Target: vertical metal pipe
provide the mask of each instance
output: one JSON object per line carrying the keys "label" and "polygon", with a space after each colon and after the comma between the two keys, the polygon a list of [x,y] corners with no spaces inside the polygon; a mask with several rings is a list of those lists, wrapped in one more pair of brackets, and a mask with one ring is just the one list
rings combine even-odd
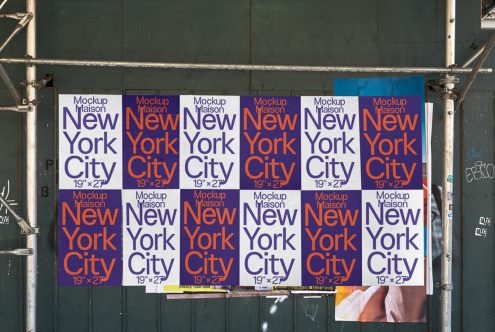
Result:
{"label": "vertical metal pipe", "polygon": [[[31,227],[37,229],[37,166],[37,142],[36,138],[37,134],[37,91],[34,83],[36,80],[36,65],[28,65],[26,68],[26,78],[27,84],[26,93],[28,102],[31,103],[31,111],[26,114],[26,175],[27,217]],[[36,310],[37,288],[37,233],[27,235],[27,248],[33,248],[33,254],[26,257],[26,331],[33,332],[36,330]],[[27,57],[36,57],[36,0],[26,0],[27,12],[34,16],[27,26],[27,44],[26,53]]]}
{"label": "vertical metal pipe", "polygon": [[[447,74],[444,78],[444,91],[443,95],[444,109],[444,149],[443,154],[444,158],[443,171],[442,212],[442,239],[441,274],[440,325],[443,332],[451,332],[451,312],[452,290],[452,248],[453,194],[453,180],[454,114],[454,98],[453,91],[455,84],[455,76]],[[445,62],[447,67],[451,66],[455,64],[455,0],[446,0],[446,9]]]}

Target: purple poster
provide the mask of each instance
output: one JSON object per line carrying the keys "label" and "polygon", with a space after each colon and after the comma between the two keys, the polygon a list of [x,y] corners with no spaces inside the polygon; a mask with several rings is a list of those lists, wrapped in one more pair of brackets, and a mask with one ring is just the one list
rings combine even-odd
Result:
{"label": "purple poster", "polygon": [[361,161],[362,189],[422,189],[422,142],[421,135],[422,131],[421,124],[421,100],[419,96],[405,97],[385,97],[359,97],[360,118],[361,126]]}
{"label": "purple poster", "polygon": [[123,107],[124,111],[122,132],[123,136],[123,189],[179,188],[179,96],[123,96]]}
{"label": "purple poster", "polygon": [[291,286],[378,285],[419,285],[423,283],[424,221],[422,178],[422,118],[420,97],[256,96],[156,96],[60,95],[60,150],[59,245],[58,272],[60,285],[156,285],[287,287]]}
{"label": "purple poster", "polygon": [[121,190],[59,190],[59,220],[58,243],[59,248],[58,263],[58,285],[76,286],[121,285],[122,279],[122,265],[121,256],[122,252],[121,237]]}
{"label": "purple poster", "polygon": [[241,189],[301,189],[300,124],[300,97],[244,96],[241,99],[241,133],[240,137],[241,147]]}
{"label": "purple poster", "polygon": [[302,286],[308,286],[361,285],[361,191],[302,191],[302,211],[303,215],[302,230]]}
{"label": "purple poster", "polygon": [[239,281],[239,190],[181,190],[181,246],[180,250],[181,264],[181,285],[238,285]]}

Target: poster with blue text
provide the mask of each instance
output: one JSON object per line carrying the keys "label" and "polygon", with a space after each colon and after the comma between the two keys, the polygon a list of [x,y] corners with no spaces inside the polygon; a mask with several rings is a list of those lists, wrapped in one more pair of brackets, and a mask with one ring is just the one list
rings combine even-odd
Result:
{"label": "poster with blue text", "polygon": [[360,286],[383,285],[424,285],[424,161],[421,96],[233,96],[211,95],[60,95],[59,104],[59,284],[64,285],[106,285],[145,286],[149,289],[174,289],[179,286],[198,288],[239,286],[258,288]]}

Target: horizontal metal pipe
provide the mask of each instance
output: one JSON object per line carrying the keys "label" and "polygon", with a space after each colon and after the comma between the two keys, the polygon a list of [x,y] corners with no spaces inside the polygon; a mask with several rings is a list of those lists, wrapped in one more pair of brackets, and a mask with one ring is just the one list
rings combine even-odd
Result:
{"label": "horizontal metal pipe", "polygon": [[23,112],[27,112],[31,111],[31,107],[28,105],[20,105],[18,106],[0,106],[0,111],[6,111]]}
{"label": "horizontal metal pipe", "polygon": [[[262,65],[240,64],[217,64],[195,63],[144,62],[128,61],[109,61],[87,60],[49,59],[31,58],[1,58],[0,63],[36,65],[82,66],[93,67],[112,67],[135,68],[183,69],[218,70],[249,71],[284,71],[307,72],[338,72],[371,73],[410,73],[439,74],[443,73],[458,74],[467,73],[471,72],[471,68],[465,68],[419,67],[376,67],[334,66],[310,66],[288,65]],[[492,68],[484,68],[479,71],[481,73],[492,73]]]}
{"label": "horizontal metal pipe", "polygon": [[0,14],[0,18],[5,18],[17,20],[20,20],[26,16],[26,13],[22,13],[18,12],[19,13],[4,14]]}
{"label": "horizontal metal pipe", "polygon": [[1,250],[0,252],[0,256],[2,254],[8,255],[27,256],[31,255],[33,254],[33,250],[30,248],[22,248],[18,249],[6,250]]}

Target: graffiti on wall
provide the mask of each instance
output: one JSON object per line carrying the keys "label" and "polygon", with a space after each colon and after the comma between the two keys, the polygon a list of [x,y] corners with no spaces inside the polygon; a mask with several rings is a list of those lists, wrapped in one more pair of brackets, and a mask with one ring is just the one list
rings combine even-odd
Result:
{"label": "graffiti on wall", "polygon": [[[15,199],[12,199],[11,196],[10,180],[7,180],[5,184],[1,186],[0,194],[4,199],[10,206],[17,206],[18,204]],[[6,207],[2,204],[0,202],[0,224],[8,225],[10,222],[10,216],[8,215],[8,211]]]}

